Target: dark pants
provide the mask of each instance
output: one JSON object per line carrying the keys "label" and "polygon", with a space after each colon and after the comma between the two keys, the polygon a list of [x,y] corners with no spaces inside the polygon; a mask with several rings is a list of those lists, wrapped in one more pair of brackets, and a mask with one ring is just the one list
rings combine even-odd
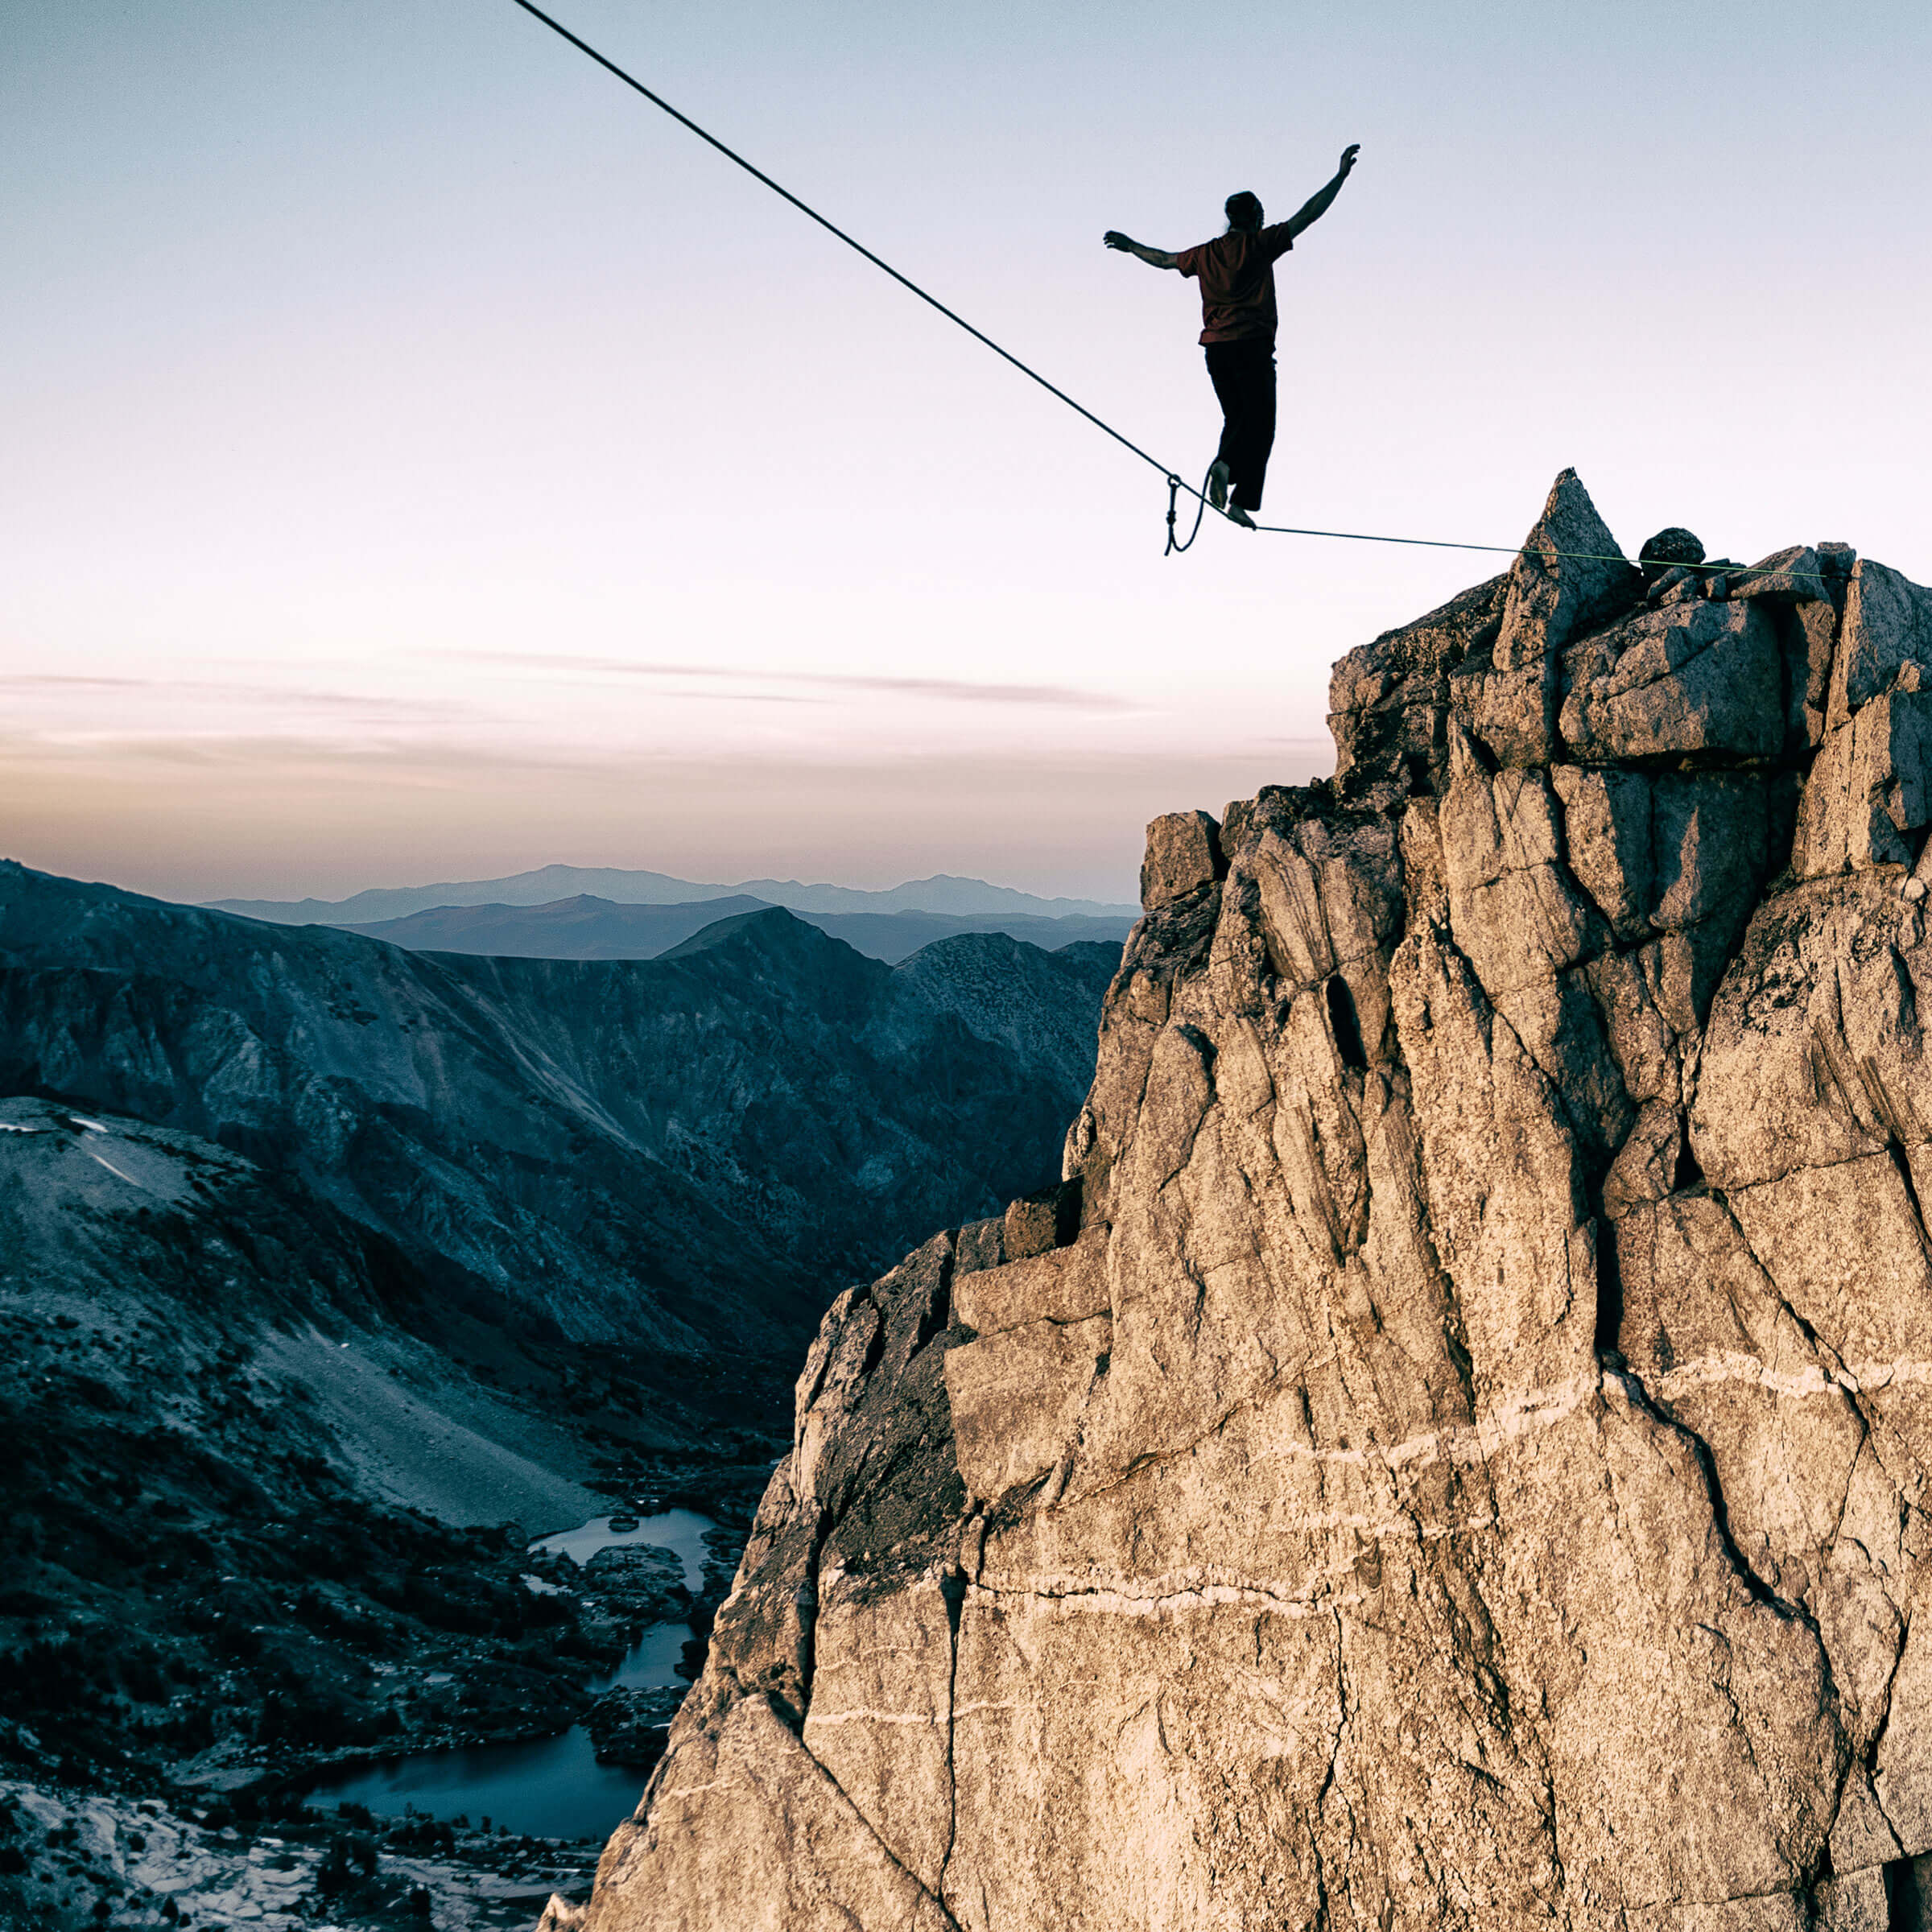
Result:
{"label": "dark pants", "polygon": [[1266,469],[1276,431],[1276,372],[1273,340],[1256,338],[1206,345],[1205,353],[1208,369],[1225,419],[1216,458],[1228,465],[1235,504],[1253,513],[1261,507]]}

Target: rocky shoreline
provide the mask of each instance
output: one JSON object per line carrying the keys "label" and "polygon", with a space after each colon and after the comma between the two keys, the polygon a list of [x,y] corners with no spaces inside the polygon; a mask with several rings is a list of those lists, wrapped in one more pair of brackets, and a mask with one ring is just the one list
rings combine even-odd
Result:
{"label": "rocky shoreline", "polygon": [[425,1819],[377,1820],[368,1813],[328,1817],[292,1806],[284,1810],[105,1796],[56,1784],[0,1780],[0,1922],[20,1932],[61,1932],[84,1924],[122,1932],[206,1932],[244,1926],[268,1932],[398,1932],[432,1926],[443,1932],[529,1926],[555,1896],[567,1904],[587,1889],[603,1840],[514,1839],[502,1831]]}
{"label": "rocky shoreline", "polygon": [[[0,1719],[0,1760],[38,1767],[38,1774],[0,1780],[0,1924],[26,1932],[57,1932],[81,1923],[132,1932],[184,1932],[245,1926],[270,1932],[386,1932],[432,1926],[443,1932],[528,1926],[548,1908],[552,1924],[565,1924],[588,1893],[606,1831],[569,1839],[515,1835],[485,1817],[378,1816],[361,1805],[311,1806],[303,1795],[320,1778],[427,1751],[543,1740],[581,1720],[601,1761],[636,1770],[639,1790],[663,1753],[670,1723],[703,1662],[704,1639],[745,1530],[720,1527],[707,1537],[714,1554],[698,1595],[685,1590],[675,1554],[649,1545],[628,1546],[629,1563],[585,1566],[573,1591],[559,1578],[555,1595],[572,1608],[584,1655],[608,1670],[642,1623],[675,1620],[696,1628],[675,1686],[616,1689],[594,1699],[580,1680],[546,1708],[530,1707],[503,1722],[414,1725],[386,1749],[217,1748],[188,1763],[122,1784],[109,1771],[60,1757],[31,1728]],[[569,1558],[536,1558],[532,1569],[572,1567]],[[729,1496],[689,1496],[729,1509]],[[457,1672],[427,1672],[456,1684]]]}

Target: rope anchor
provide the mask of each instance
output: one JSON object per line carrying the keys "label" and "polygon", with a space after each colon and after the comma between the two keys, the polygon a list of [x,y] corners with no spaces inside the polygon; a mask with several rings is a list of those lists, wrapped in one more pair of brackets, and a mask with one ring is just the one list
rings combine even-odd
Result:
{"label": "rope anchor", "polygon": [[1163,555],[1185,553],[1198,536],[1207,506],[1207,498],[1203,492],[1191,492],[1197,497],[1197,510],[1195,524],[1188,539],[1184,543],[1178,541],[1176,533],[1178,495],[1185,486],[1179,475],[1169,472],[1165,478],[1170,494],[1166,512],[1167,539]]}

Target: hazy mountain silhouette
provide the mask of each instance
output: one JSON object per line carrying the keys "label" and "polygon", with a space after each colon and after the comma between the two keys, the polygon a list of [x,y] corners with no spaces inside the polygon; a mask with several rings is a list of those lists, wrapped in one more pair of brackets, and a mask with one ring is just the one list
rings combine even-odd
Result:
{"label": "hazy mountain silhouette", "polygon": [[503,878],[365,890],[337,902],[311,898],[290,902],[233,898],[213,902],[211,908],[283,924],[361,925],[449,906],[541,906],[576,895],[592,894],[617,903],[670,906],[744,896],[799,912],[837,913],[922,911],[975,916],[1137,918],[1137,905],[1062,898],[1045,898],[976,879],[942,874],[878,891],[761,878],[729,885],[695,882],[650,871],[555,865]]}
{"label": "hazy mountain silhouette", "polygon": [[[659,956],[715,921],[762,909],[766,902],[745,895],[674,905],[624,904],[587,894],[533,906],[505,904],[440,906],[391,919],[341,928],[419,951],[442,951],[510,957],[564,959],[647,959]],[[1133,923],[1129,916],[1045,918],[995,914],[973,915],[907,910],[897,912],[804,912],[796,915],[872,957],[896,964],[935,940],[966,932],[999,931],[1051,951],[1078,941],[1123,945]]]}

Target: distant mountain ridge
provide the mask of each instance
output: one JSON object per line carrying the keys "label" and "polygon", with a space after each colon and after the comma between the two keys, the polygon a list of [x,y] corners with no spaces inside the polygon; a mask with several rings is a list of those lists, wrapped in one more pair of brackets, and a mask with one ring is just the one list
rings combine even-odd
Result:
{"label": "distant mountain ridge", "polygon": [[621,904],[673,905],[743,896],[800,913],[925,913],[1039,918],[1138,918],[1138,905],[1064,898],[1046,898],[976,879],[942,874],[879,890],[763,878],[726,885],[687,881],[652,871],[553,865],[503,878],[366,890],[337,902],[311,898],[294,902],[230,898],[208,902],[210,909],[283,924],[364,925],[442,907],[489,905],[537,906],[586,894]]}
{"label": "distant mountain ridge", "polygon": [[679,1352],[786,1348],[807,1331],[824,1299],[926,1224],[974,1219],[1055,1175],[1063,1132],[1092,1075],[1099,1001],[1121,956],[1117,945],[1044,951],[994,933],[953,936],[891,968],[775,906],[731,918],[666,960],[597,961],[414,953],[322,926],[291,929],[58,878],[0,861],[0,1090],[98,1108],[210,1140],[300,1184],[420,1264],[509,1298],[579,1340],[612,1338]]}
{"label": "distant mountain ridge", "polygon": [[[717,922],[770,908],[767,902],[745,895],[671,905],[623,904],[586,894],[541,905],[442,906],[394,919],[357,924],[328,922],[340,929],[420,952],[444,952],[490,956],[564,960],[642,960],[668,956],[681,943]],[[1121,947],[1132,929],[1132,918],[943,914],[910,910],[896,912],[806,913],[794,914],[870,957],[895,965],[935,941],[971,932],[998,932],[1051,952],[1086,941]]]}

